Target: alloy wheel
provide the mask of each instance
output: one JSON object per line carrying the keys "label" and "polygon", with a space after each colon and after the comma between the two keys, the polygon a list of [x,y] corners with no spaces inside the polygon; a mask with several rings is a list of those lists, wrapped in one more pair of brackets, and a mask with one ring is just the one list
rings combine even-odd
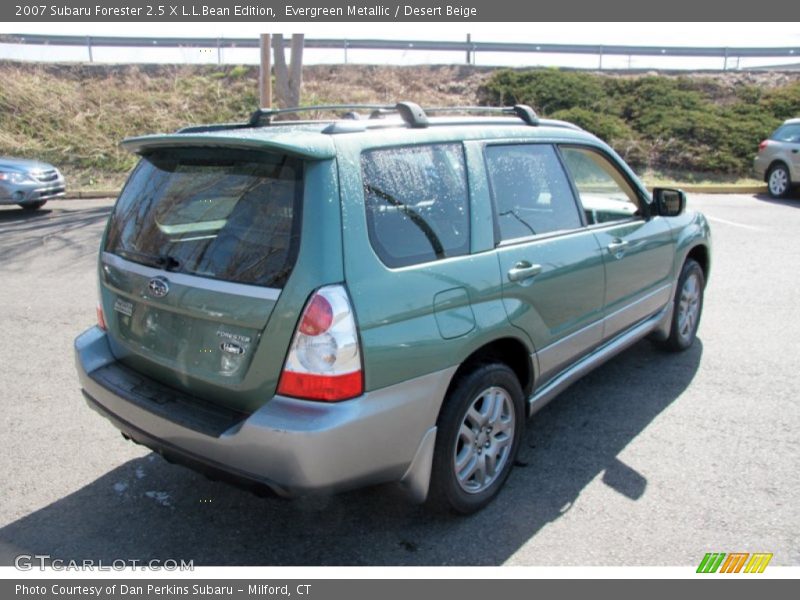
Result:
{"label": "alloy wheel", "polygon": [[463,490],[472,494],[477,494],[487,489],[499,476],[510,457],[514,439],[515,417],[513,402],[510,395],[504,388],[493,386],[484,390],[474,399],[465,415],[457,437],[454,449],[454,467],[456,479]]}

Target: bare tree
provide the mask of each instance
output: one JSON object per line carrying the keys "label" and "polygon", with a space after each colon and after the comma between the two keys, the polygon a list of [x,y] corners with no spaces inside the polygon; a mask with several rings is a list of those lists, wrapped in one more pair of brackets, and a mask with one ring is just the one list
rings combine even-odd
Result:
{"label": "bare tree", "polygon": [[302,81],[302,62],[304,43],[304,34],[293,34],[291,41],[291,64],[287,67],[285,56],[283,38],[282,34],[273,34],[274,40],[273,47],[275,75],[275,93],[278,104],[283,108],[299,106]]}

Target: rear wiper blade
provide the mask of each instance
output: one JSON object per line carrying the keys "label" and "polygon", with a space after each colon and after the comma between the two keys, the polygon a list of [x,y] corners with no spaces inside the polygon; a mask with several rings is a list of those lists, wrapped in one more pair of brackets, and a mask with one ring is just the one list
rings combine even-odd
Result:
{"label": "rear wiper blade", "polygon": [[125,250],[117,250],[116,253],[124,258],[130,258],[137,262],[153,267],[160,268],[169,271],[177,269],[180,265],[179,261],[173,257],[168,255],[155,255],[137,251]]}

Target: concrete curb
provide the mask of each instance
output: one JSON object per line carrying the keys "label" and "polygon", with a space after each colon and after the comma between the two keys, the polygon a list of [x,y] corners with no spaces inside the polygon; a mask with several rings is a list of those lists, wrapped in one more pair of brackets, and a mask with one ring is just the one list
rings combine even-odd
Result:
{"label": "concrete curb", "polygon": [[119,194],[119,190],[73,190],[75,191],[68,190],[63,198],[64,199],[91,199],[112,198],[116,199]]}

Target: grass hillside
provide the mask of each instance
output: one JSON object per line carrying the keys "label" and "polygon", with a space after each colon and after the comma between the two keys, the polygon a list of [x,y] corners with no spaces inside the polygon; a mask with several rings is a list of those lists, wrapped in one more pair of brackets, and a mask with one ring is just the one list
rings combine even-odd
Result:
{"label": "grass hillside", "polygon": [[[391,103],[405,98],[427,106],[527,102],[544,115],[572,120],[607,140],[639,169],[688,171],[731,178],[748,174],[749,162],[757,144],[783,118],[800,114],[800,74],[720,74],[713,76],[674,76],[593,74],[551,70],[523,71],[454,66],[387,67],[346,65],[307,67],[304,71],[303,103]],[[242,120],[257,106],[258,67],[224,66],[44,65],[0,62],[0,154],[44,159],[64,169],[71,188],[118,186],[136,160],[117,146],[127,136],[172,131],[186,124]]]}

